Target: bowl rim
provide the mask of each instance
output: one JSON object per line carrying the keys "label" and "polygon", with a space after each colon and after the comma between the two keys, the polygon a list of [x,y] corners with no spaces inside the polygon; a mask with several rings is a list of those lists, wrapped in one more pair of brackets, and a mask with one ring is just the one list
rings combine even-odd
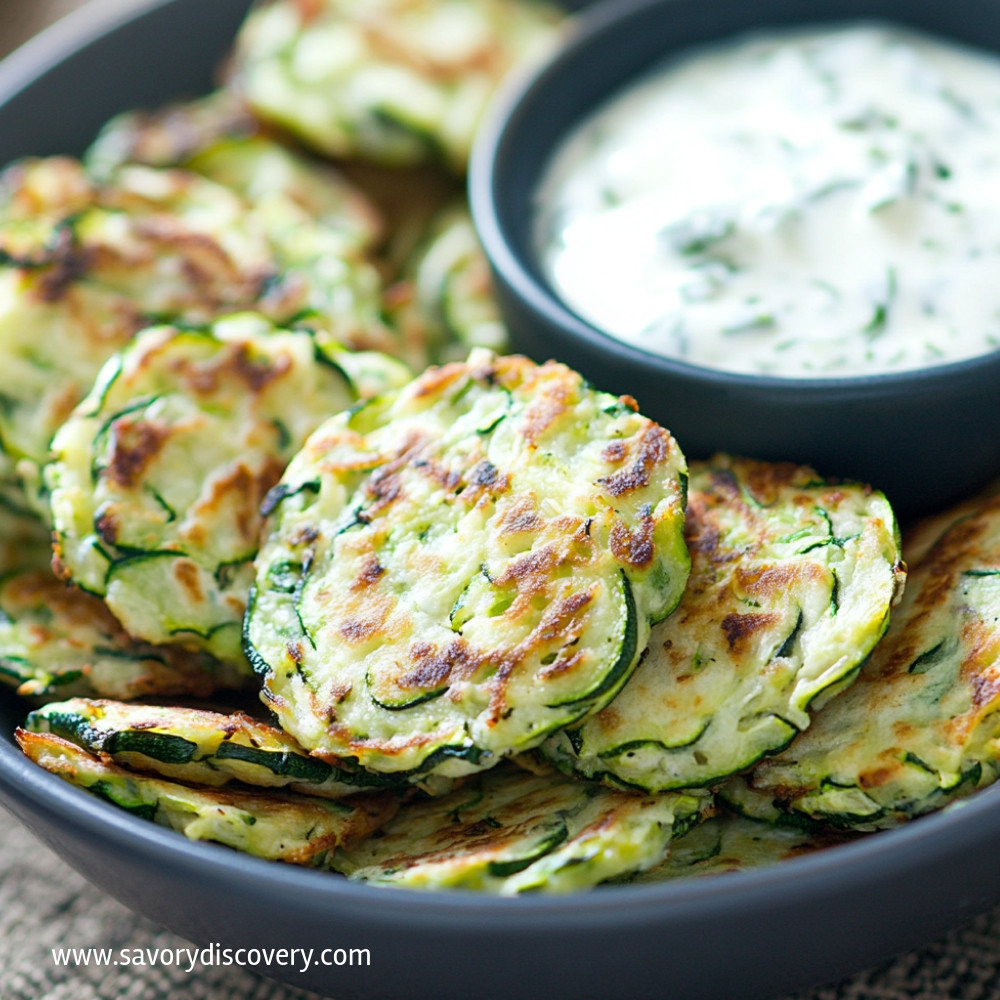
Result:
{"label": "bowl rim", "polygon": [[354,882],[330,872],[261,859],[206,842],[188,841],[182,834],[133,815],[95,797],[35,764],[5,737],[0,737],[0,801],[21,802],[71,824],[74,831],[118,844],[123,850],[167,857],[169,863],[209,879],[222,875],[251,877],[263,888],[263,883],[309,895],[311,902],[355,901],[385,912],[378,915],[403,916],[413,911],[440,918],[469,917],[488,922],[507,922],[513,914],[540,930],[558,916],[561,928],[607,921],[610,912],[621,926],[664,919],[683,919],[687,913],[762,909],[768,900],[780,904],[821,896],[824,890],[840,896],[852,885],[870,885],[873,870],[882,878],[914,870],[916,866],[943,862],[955,853],[955,837],[975,841],[1000,835],[1000,784],[993,785],[942,810],[917,817],[897,827],[760,868],[636,885],[603,885],[587,892],[506,897],[458,888],[429,891]]}
{"label": "bowl rim", "polygon": [[18,94],[52,69],[77,52],[138,17],[166,5],[164,0],[89,0],[87,2],[59,18],[0,59],[0,106],[5,105]]}
{"label": "bowl rim", "polygon": [[[509,214],[504,207],[499,176],[504,161],[516,157],[525,123],[545,101],[545,93],[554,81],[574,74],[585,54],[634,18],[660,7],[666,8],[679,0],[602,0],[573,16],[571,28],[553,51],[507,81],[493,101],[477,133],[470,158],[468,192],[474,224],[488,260],[503,284],[527,307],[569,340],[577,340],[607,355],[613,354],[628,364],[651,367],[674,378],[697,383],[711,382],[738,390],[747,388],[799,395],[806,392],[850,395],[882,390],[890,392],[917,392],[962,379],[967,372],[995,368],[1000,375],[1000,347],[967,358],[916,368],[868,374],[812,377],[735,372],[654,353],[606,332],[570,308],[548,282],[529,265],[510,236]],[[599,98],[590,111],[620,93],[650,69],[642,65]],[[585,112],[566,127],[545,137],[547,161],[563,138],[589,114]],[[834,23],[827,19],[810,19],[808,6],[804,3],[802,24]],[[720,43],[746,32],[719,34]],[[842,23],[857,22],[857,18],[846,17]]]}

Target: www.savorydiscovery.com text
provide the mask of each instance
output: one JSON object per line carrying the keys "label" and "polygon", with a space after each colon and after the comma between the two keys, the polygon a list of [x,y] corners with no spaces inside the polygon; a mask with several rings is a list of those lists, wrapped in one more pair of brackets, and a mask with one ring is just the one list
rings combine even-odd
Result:
{"label": "www.savorydiscovery.com text", "polygon": [[176,966],[192,973],[203,967],[234,966],[254,969],[293,968],[303,973],[314,967],[371,966],[371,954],[368,948],[272,948],[262,947],[234,948],[213,944],[200,948],[50,948],[53,964],[60,967],[88,966]]}

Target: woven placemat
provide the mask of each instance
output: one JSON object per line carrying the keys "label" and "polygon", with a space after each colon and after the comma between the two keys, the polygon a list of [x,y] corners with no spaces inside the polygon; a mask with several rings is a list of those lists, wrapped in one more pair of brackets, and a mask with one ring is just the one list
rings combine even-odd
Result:
{"label": "woven placemat", "polygon": [[95,888],[40,842],[4,810],[0,810],[0,1000],[225,1000],[318,1000],[313,993],[281,986],[238,968],[208,967],[189,973],[175,966],[57,966],[51,949],[111,949],[118,955],[121,949],[142,949],[144,955],[154,950],[188,948],[190,943],[142,918]]}

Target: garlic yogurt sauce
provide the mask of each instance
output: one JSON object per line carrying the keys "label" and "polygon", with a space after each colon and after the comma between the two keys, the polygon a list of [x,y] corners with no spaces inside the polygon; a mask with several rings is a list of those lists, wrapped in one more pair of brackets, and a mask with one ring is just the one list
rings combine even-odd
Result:
{"label": "garlic yogurt sauce", "polygon": [[892,27],[866,24],[754,37],[674,61],[613,99],[575,131],[553,157],[537,193],[536,235],[543,272],[567,304],[599,329],[650,352],[728,371],[796,377],[837,377],[912,369],[986,353],[1000,345],[1000,58]]}

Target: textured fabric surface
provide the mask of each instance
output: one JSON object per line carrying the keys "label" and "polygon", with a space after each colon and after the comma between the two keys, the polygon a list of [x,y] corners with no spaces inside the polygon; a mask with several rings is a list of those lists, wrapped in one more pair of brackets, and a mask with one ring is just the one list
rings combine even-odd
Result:
{"label": "textured fabric surface", "polygon": [[174,1000],[313,1000],[315,993],[281,987],[249,972],[233,968],[202,968],[190,973],[176,966],[114,967],[58,967],[53,960],[51,948],[149,949],[188,948],[190,943],[126,909],[87,882],[4,811],[0,809],[0,1000]]}

